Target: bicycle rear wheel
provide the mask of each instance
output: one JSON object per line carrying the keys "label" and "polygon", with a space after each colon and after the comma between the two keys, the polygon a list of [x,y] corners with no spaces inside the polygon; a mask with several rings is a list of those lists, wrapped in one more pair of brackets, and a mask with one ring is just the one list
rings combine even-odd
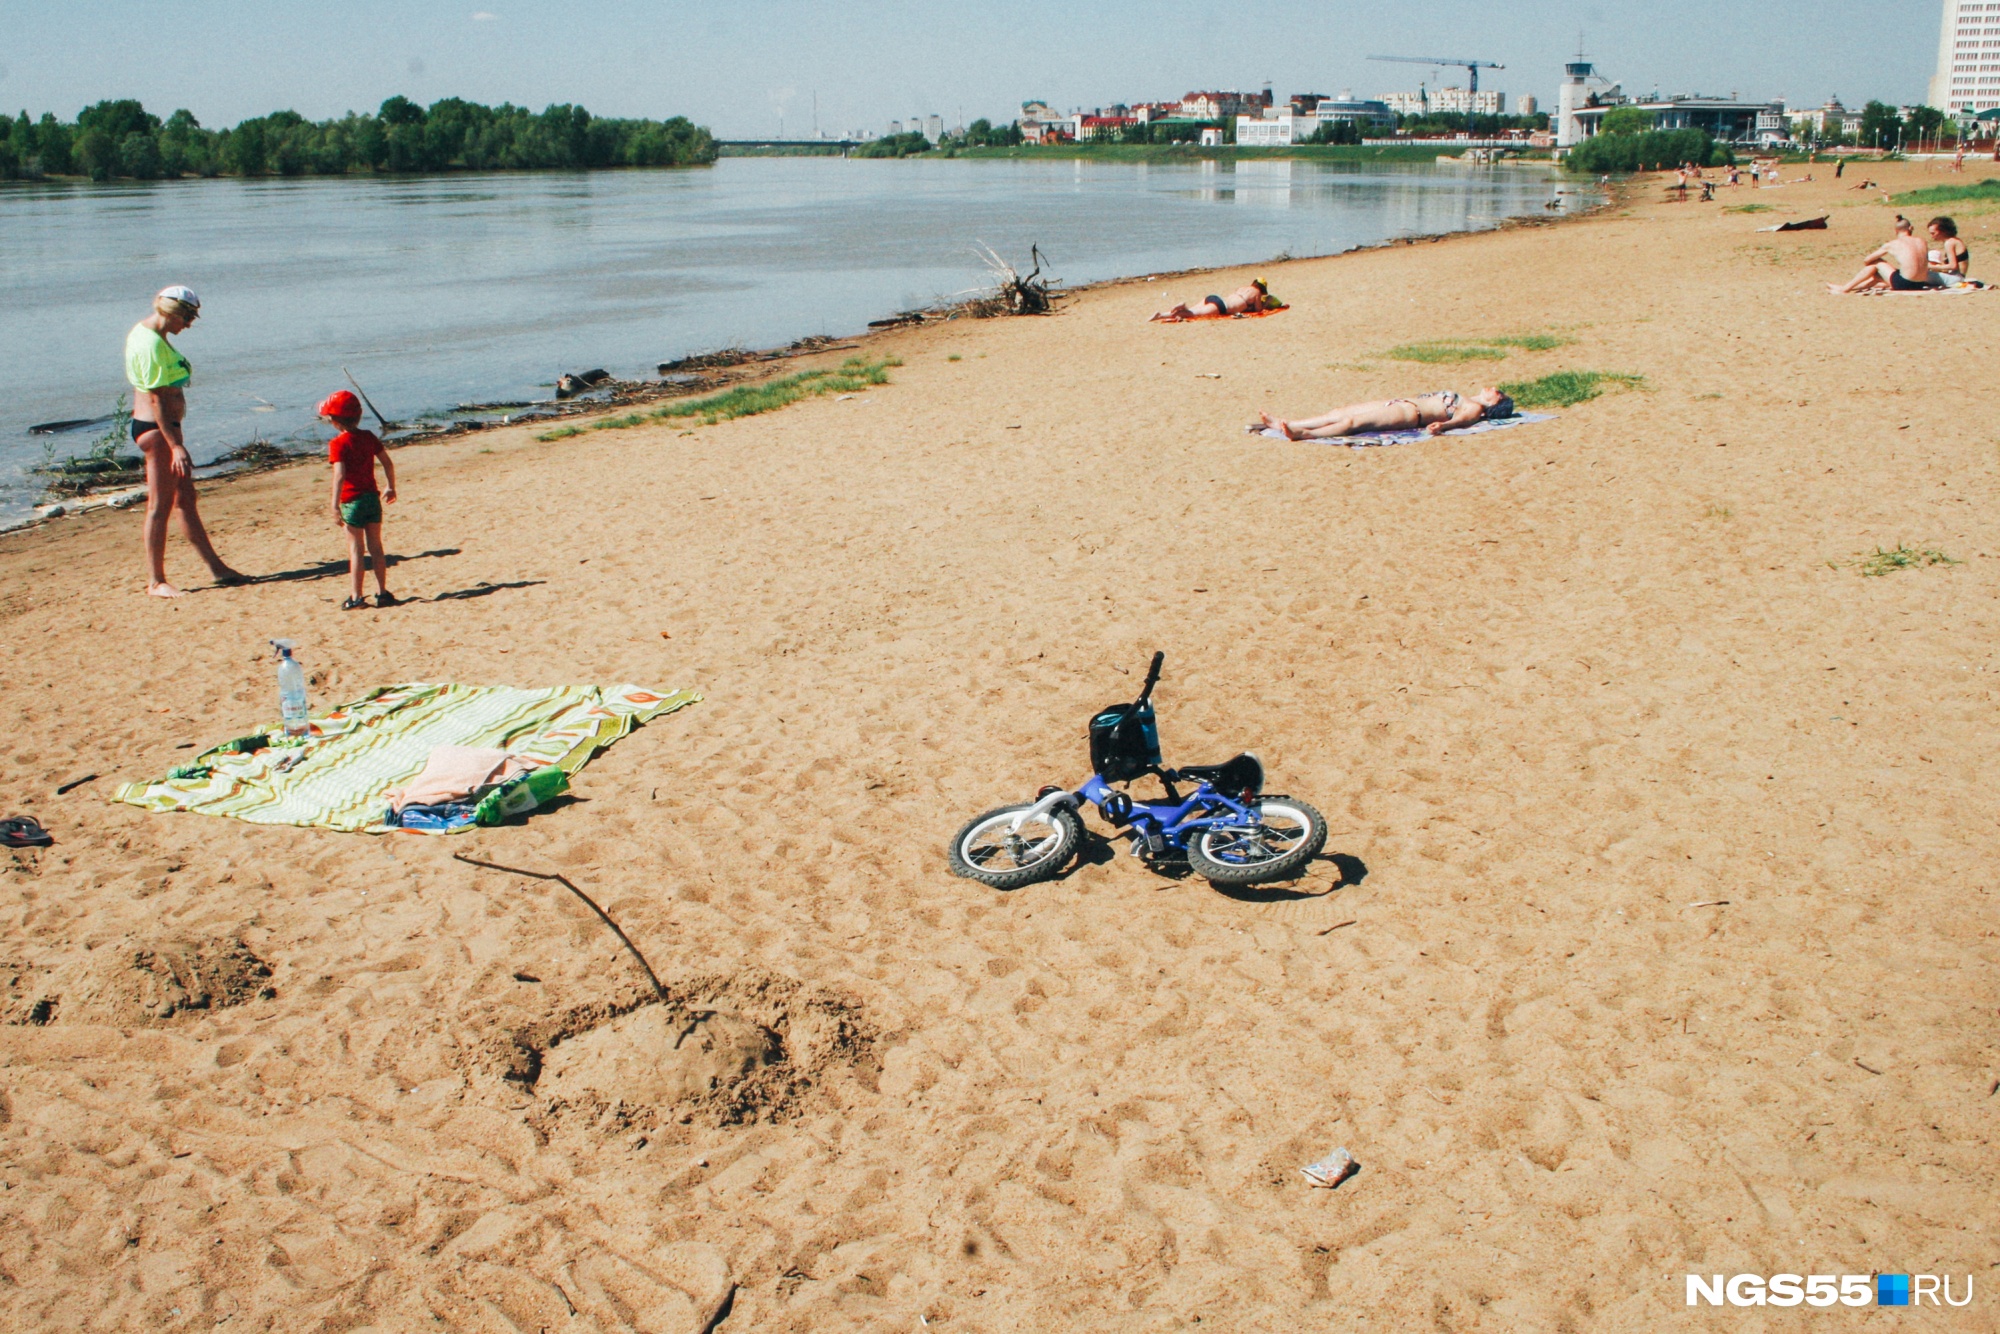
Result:
{"label": "bicycle rear wheel", "polygon": [[1328,833],[1324,817],[1311,805],[1290,797],[1260,798],[1254,805],[1260,822],[1247,826],[1222,826],[1203,829],[1187,846],[1190,868],[1215,884],[1244,885],[1289,878],[1302,870],[1323,847]]}

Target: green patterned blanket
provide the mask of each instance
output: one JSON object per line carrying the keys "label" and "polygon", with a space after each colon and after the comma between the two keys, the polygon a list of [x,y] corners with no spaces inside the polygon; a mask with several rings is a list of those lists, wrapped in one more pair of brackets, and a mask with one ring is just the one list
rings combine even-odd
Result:
{"label": "green patterned blanket", "polygon": [[434,746],[449,745],[499,748],[574,775],[599,751],[641,723],[701,700],[694,691],[659,692],[632,686],[561,686],[537,690],[498,686],[410,683],[383,687],[312,722],[304,745],[284,743],[279,725],[267,729],[275,745],[243,755],[228,742],[162,779],[121,785],[112,799],[156,811],[187,810],[265,824],[291,824],[360,832],[390,832],[383,818],[389,792],[409,782],[423,769]]}

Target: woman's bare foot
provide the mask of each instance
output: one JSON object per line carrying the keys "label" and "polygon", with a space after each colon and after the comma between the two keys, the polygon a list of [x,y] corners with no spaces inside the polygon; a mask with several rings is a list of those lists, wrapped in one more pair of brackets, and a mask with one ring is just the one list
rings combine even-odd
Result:
{"label": "woman's bare foot", "polygon": [[1260,410],[1258,415],[1264,428],[1278,431],[1285,438],[1289,440],[1296,440],[1301,437],[1287,421],[1275,417],[1270,413]]}
{"label": "woman's bare foot", "polygon": [[176,598],[184,595],[182,591],[169,583],[162,582],[149,585],[148,592],[151,596],[163,598]]}

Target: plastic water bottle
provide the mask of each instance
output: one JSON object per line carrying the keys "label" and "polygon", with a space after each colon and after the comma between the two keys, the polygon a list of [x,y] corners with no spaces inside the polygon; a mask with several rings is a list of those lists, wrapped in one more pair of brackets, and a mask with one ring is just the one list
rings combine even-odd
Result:
{"label": "plastic water bottle", "polygon": [[308,715],[305,673],[294,656],[295,643],[289,640],[274,639],[269,641],[278,653],[278,678],[283,729],[287,737],[302,737],[308,733]]}

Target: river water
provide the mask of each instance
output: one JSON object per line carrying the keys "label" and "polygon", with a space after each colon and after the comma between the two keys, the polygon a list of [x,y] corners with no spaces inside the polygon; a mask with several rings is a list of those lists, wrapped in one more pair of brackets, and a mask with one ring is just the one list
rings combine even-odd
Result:
{"label": "river water", "polygon": [[[39,491],[29,470],[52,447],[58,457],[87,450],[96,431],[31,437],[31,424],[104,415],[123,391],[122,338],[161,286],[185,282],[203,297],[203,319],[176,341],[195,366],[187,434],[198,463],[257,438],[300,446],[324,438],[311,409],[350,369],[392,419],[475,401],[547,398],[558,372],[603,367],[624,379],[651,375],[657,362],[729,346],[772,347],[808,335],[857,333],[869,320],[966,292],[987,281],[974,245],[985,243],[1020,265],[1035,242],[1069,283],[1160,271],[1332,253],[1398,236],[1489,228],[1511,215],[1543,213],[1559,186],[1537,167],[1388,166],[1280,161],[1152,164],[1006,160],[873,161],[820,158],[726,158],[707,170],[0,186],[0,357],[9,379],[0,401],[0,527],[26,516]],[[1570,191],[1559,196],[1565,212],[1587,207],[1595,198]]]}

